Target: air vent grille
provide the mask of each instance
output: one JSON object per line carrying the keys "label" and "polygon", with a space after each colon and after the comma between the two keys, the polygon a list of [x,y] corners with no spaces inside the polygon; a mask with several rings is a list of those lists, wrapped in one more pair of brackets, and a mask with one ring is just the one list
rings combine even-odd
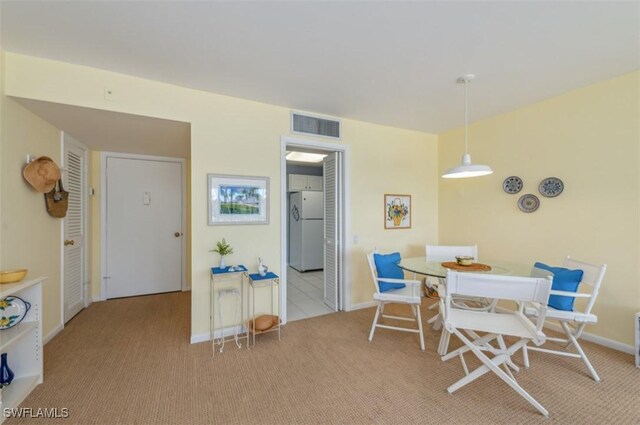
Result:
{"label": "air vent grille", "polygon": [[327,119],[306,115],[296,113],[292,113],[292,131],[295,132],[316,135],[340,139],[340,121]]}

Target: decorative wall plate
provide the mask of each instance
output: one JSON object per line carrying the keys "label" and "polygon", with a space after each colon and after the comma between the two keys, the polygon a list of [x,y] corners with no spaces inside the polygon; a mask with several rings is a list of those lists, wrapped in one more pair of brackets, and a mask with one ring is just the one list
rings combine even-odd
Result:
{"label": "decorative wall plate", "polygon": [[8,296],[1,300],[0,301],[0,330],[8,329],[18,324],[23,320],[31,306],[29,303],[16,296]]}
{"label": "decorative wall plate", "polygon": [[521,191],[523,187],[523,183],[522,179],[516,176],[511,176],[506,178],[503,182],[503,190],[507,193],[511,194],[515,194]]}
{"label": "decorative wall plate", "polygon": [[538,187],[540,194],[544,196],[549,198],[558,196],[563,192],[564,186],[563,182],[559,178],[553,177],[549,177],[542,180]]}
{"label": "decorative wall plate", "polygon": [[525,194],[519,198],[518,202],[518,206],[520,210],[526,213],[530,213],[536,211],[539,207],[540,201],[538,197],[532,194]]}

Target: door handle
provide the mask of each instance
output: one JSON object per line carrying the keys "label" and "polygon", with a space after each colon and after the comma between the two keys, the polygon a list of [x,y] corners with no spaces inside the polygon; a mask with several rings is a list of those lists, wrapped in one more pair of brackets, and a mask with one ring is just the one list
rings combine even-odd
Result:
{"label": "door handle", "polygon": [[64,240],[64,246],[72,245],[73,246],[75,242],[73,241],[75,240],[70,240],[66,239],[68,240]]}
{"label": "door handle", "polygon": [[181,236],[181,233],[179,232],[175,232],[174,235],[176,238]]}

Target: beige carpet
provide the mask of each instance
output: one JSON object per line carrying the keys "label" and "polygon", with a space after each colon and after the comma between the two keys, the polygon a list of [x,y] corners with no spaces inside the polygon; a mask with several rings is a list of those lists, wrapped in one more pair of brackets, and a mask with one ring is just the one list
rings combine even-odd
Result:
{"label": "beige carpet", "polygon": [[[530,405],[494,375],[487,375],[452,395],[445,388],[464,375],[458,359],[443,363],[435,353],[438,334],[427,327],[427,351],[420,352],[415,334],[378,330],[373,343],[366,341],[374,309],[328,315],[290,323],[284,328],[281,343],[273,334],[261,335],[255,348],[248,351],[230,347],[212,359],[210,343],[190,345],[190,293],[173,293],[95,303],[72,320],[65,329],[45,347],[45,381],[25,401],[21,407],[44,408],[69,408],[68,419],[8,419],[7,425],[28,423],[101,424],[410,424],[467,424],[490,423],[517,424],[640,424],[640,371],[635,369],[631,356],[588,343],[584,345],[603,381],[596,385],[578,360],[531,353],[532,367],[516,375],[518,382],[551,412],[547,421]],[[424,304],[424,317],[433,315]]]}

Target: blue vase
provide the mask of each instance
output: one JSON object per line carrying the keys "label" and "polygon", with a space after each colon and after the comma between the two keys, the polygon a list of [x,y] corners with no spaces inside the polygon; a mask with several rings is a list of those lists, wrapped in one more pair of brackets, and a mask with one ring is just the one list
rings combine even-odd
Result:
{"label": "blue vase", "polygon": [[0,374],[0,388],[6,387],[12,382],[14,378],[14,374],[11,370],[8,365],[7,358],[7,353],[1,353]]}

